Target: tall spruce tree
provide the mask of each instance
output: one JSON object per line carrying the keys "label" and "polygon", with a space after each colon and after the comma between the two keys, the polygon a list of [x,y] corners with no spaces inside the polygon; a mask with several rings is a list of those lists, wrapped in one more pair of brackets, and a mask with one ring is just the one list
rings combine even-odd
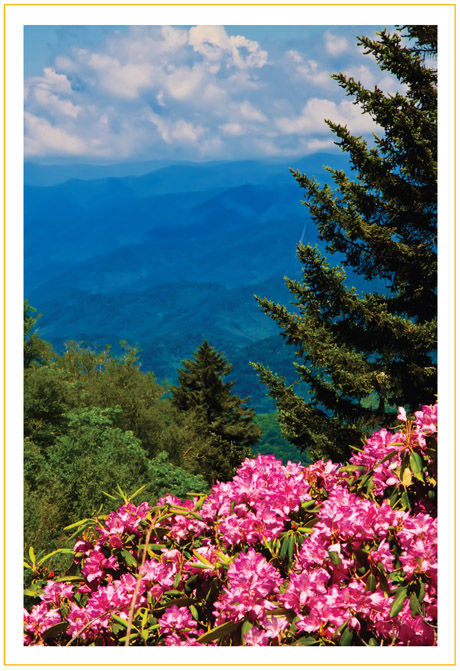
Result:
{"label": "tall spruce tree", "polygon": [[[283,431],[291,442],[314,458],[329,456],[341,460],[349,455],[350,445],[358,445],[363,433],[395,418],[388,411],[389,406],[404,405],[413,408],[433,401],[436,392],[437,290],[437,76],[431,56],[437,52],[437,26],[401,26],[396,33],[380,32],[375,40],[362,36],[358,42],[376,60],[382,71],[394,75],[401,85],[398,93],[386,94],[376,86],[372,91],[354,79],[341,73],[332,77],[379,126],[372,143],[351,134],[346,126],[327,120],[341,150],[349,154],[353,177],[327,167],[336,185],[332,189],[297,171],[291,171],[306,194],[306,204],[327,253],[338,253],[342,266],[332,267],[316,246],[298,244],[298,257],[303,266],[302,282],[285,279],[297,310],[293,312],[269,300],[257,298],[262,310],[277,322],[285,339],[296,348],[298,376],[308,391],[298,396],[285,379],[259,364],[255,365],[277,406]],[[378,281],[366,292],[347,286],[345,268],[350,268],[366,281]]]}
{"label": "tall spruce tree", "polygon": [[203,443],[198,450],[199,454],[193,455],[195,464],[210,482],[229,479],[233,476],[234,470],[246,456],[253,456],[250,447],[256,443],[261,435],[261,430],[253,421],[255,412],[246,405],[247,399],[242,399],[232,392],[233,383],[223,380],[230,373],[232,366],[225,357],[205,340],[197,349],[192,359],[183,361],[183,368],[178,371],[179,386],[172,387],[172,403],[180,411],[193,411],[197,421],[200,425],[204,434],[211,438],[207,445]]}

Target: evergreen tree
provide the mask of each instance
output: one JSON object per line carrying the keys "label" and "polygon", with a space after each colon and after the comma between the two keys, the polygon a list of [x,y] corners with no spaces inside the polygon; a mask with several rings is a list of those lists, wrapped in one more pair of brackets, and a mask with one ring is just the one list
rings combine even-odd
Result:
{"label": "evergreen tree", "polygon": [[36,332],[36,325],[41,315],[35,316],[36,309],[30,306],[29,302],[25,299],[24,304],[24,368],[27,369],[34,365],[38,365],[46,363],[49,359],[51,355],[51,346],[45,341],[40,338]]}
{"label": "evergreen tree", "polygon": [[401,86],[396,94],[386,94],[377,87],[370,91],[357,81],[340,73],[332,76],[379,127],[372,144],[352,135],[345,126],[327,120],[341,150],[349,154],[353,176],[328,168],[336,187],[323,186],[298,171],[292,171],[301,188],[306,191],[306,205],[328,253],[340,255],[341,263],[369,283],[369,293],[348,288],[344,266],[332,267],[316,246],[298,244],[298,256],[303,266],[302,281],[285,280],[298,310],[293,312],[267,299],[257,299],[262,309],[277,322],[286,341],[295,346],[298,360],[295,364],[300,380],[305,383],[306,393],[301,396],[279,376],[260,365],[255,365],[276,403],[285,434],[292,443],[315,458],[329,456],[341,460],[349,454],[349,445],[356,445],[365,431],[392,421],[388,406],[403,405],[413,408],[433,401],[436,392],[437,278],[436,238],[437,218],[437,74],[427,56],[436,52],[437,26],[403,26],[395,33],[380,32],[376,41],[362,36],[358,43],[375,58],[382,71],[395,75]]}
{"label": "evergreen tree", "polygon": [[224,355],[213,348],[206,340],[197,349],[192,359],[183,361],[183,368],[178,371],[179,386],[172,387],[172,403],[180,411],[193,412],[204,433],[211,439],[209,443],[203,443],[194,458],[196,462],[202,464],[202,472],[213,483],[216,479],[225,480],[232,477],[234,470],[246,456],[251,456],[250,447],[260,439],[261,431],[252,421],[256,413],[245,405],[248,399],[242,399],[231,391],[235,382],[228,382],[223,379],[233,368]]}

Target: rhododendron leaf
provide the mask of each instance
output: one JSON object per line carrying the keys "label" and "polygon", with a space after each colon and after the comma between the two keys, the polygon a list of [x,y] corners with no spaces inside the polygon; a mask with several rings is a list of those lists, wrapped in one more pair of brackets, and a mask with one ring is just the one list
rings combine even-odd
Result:
{"label": "rhododendron leaf", "polygon": [[409,510],[411,507],[409,497],[407,491],[404,491],[402,495],[401,496],[401,503],[404,509]]}
{"label": "rhododendron leaf", "polygon": [[135,568],[139,565],[137,561],[134,557],[127,549],[123,548],[120,551],[120,553],[123,558],[126,562],[128,566]]}
{"label": "rhododendron leaf", "polygon": [[374,574],[370,573],[367,579],[366,584],[366,589],[369,591],[374,592],[376,588],[376,578]]}
{"label": "rhododendron leaf", "polygon": [[34,567],[36,563],[36,558],[33,546],[30,546],[29,549],[29,557],[33,565]]}
{"label": "rhododendron leaf", "polygon": [[419,614],[421,613],[422,609],[416,594],[413,591],[410,596],[409,602],[410,608],[411,613],[414,618]]}
{"label": "rhododendron leaf", "polygon": [[201,521],[203,520],[202,516],[198,513],[187,508],[178,506],[173,506],[175,507],[171,508],[170,512],[184,515],[185,516],[189,515]]}
{"label": "rhododendron leaf", "polygon": [[33,597],[38,597],[42,592],[42,588],[38,585],[36,585],[35,589],[25,589],[24,592],[25,595]]}
{"label": "rhododendron leaf", "polygon": [[380,586],[386,595],[389,596],[390,594],[390,589],[386,575],[385,569],[382,563],[380,561],[377,565],[379,581]]}
{"label": "rhododendron leaf", "polygon": [[410,486],[412,483],[412,472],[410,468],[406,467],[402,473],[400,477],[402,484],[406,487]]}
{"label": "rhododendron leaf", "polygon": [[199,621],[199,615],[198,611],[194,605],[190,605],[189,608],[190,611],[193,617],[196,621]]}
{"label": "rhododendron leaf", "polygon": [[[301,508],[308,509],[314,508],[317,505],[315,500],[313,499],[308,499],[310,500],[303,501],[301,504]],[[319,507],[318,505],[318,509],[319,511]]]}
{"label": "rhododendron leaf", "polygon": [[24,559],[23,563],[24,567],[25,567],[32,570],[32,566],[26,562]]}
{"label": "rhododendron leaf", "polygon": [[279,556],[280,556],[281,559],[285,559],[287,553],[290,540],[290,536],[289,535],[285,535],[282,542]]}
{"label": "rhododendron leaf", "polygon": [[65,527],[64,526],[64,530],[69,530],[85,523],[90,521],[89,517],[84,519],[80,520],[79,521]]}
{"label": "rhododendron leaf", "polygon": [[[123,627],[123,628],[127,629],[128,625],[128,622],[124,619],[117,615],[113,613],[112,615],[112,619],[117,623]],[[132,625],[135,629],[134,625]]]}
{"label": "rhododendron leaf", "polygon": [[347,625],[347,621],[345,621],[335,629],[333,636],[333,640],[338,641],[340,637],[340,635],[343,631]]}
{"label": "rhododendron leaf", "polygon": [[290,537],[289,538],[287,552],[289,560],[290,561],[292,561],[294,549],[294,544],[295,538],[293,534],[288,536]]}
{"label": "rhododendron leaf", "polygon": [[[129,640],[130,642],[138,638],[139,634],[138,632],[136,633],[131,633],[129,637]],[[120,643],[125,644],[127,639],[127,636],[124,636],[119,639],[119,641]]]}
{"label": "rhododendron leaf", "polygon": [[60,634],[65,633],[69,625],[68,621],[63,621],[53,625],[53,626],[48,629],[42,634],[42,639],[47,640],[53,638],[60,635]]}
{"label": "rhododendron leaf", "polygon": [[66,576],[62,576],[56,577],[54,578],[54,582],[58,582],[77,581],[81,581],[83,577],[79,576],[70,576],[64,575]]}
{"label": "rhododendron leaf", "polygon": [[174,590],[175,588],[176,590],[180,582],[181,578],[181,574],[179,571],[175,577],[173,585]]}
{"label": "rhododendron leaf", "polygon": [[347,626],[346,626],[343,631],[340,638],[339,645],[340,646],[348,646],[352,644],[353,636],[353,630],[352,630]]}
{"label": "rhododendron leaf", "polygon": [[407,596],[407,587],[398,588],[395,593],[396,595],[392,603],[390,611],[390,617],[395,617],[401,610],[404,604],[404,602]]}
{"label": "rhododendron leaf", "polygon": [[423,473],[422,475],[423,464],[421,456],[416,452],[412,452],[410,456],[410,467],[414,476],[422,482],[424,482]]}
{"label": "rhododendron leaf", "polygon": [[422,603],[425,596],[425,585],[423,581],[420,581],[420,586],[418,596],[419,602]]}
{"label": "rhododendron leaf", "polygon": [[220,639],[230,634],[238,629],[242,624],[242,620],[237,622],[226,622],[212,629],[206,633],[197,638],[197,643],[207,643],[211,641]]}
{"label": "rhododendron leaf", "polygon": [[146,488],[147,485],[145,484],[140,487],[132,494],[129,496],[129,500],[131,500],[135,497]]}
{"label": "rhododendron leaf", "polygon": [[333,551],[328,551],[329,556],[334,566],[338,566],[341,564],[341,560],[337,552]]}
{"label": "rhododendron leaf", "polygon": [[316,639],[310,636],[305,638],[305,636],[300,638],[296,641],[295,645],[302,646],[309,646],[314,645],[318,643],[317,639]]}
{"label": "rhododendron leaf", "polygon": [[167,596],[171,596],[175,597],[180,596],[182,597],[183,596],[182,592],[176,589],[172,589],[164,592],[164,595]]}
{"label": "rhododendron leaf", "polygon": [[116,497],[110,494],[103,490],[101,490],[104,495],[114,500],[116,500],[119,498],[117,497]]}
{"label": "rhododendron leaf", "polygon": [[41,558],[37,564],[37,566],[41,566],[44,562],[52,556],[59,553],[62,554],[69,554],[73,555],[74,554],[72,549],[66,548],[60,548],[46,555],[42,558]]}
{"label": "rhododendron leaf", "polygon": [[209,567],[213,567],[214,565],[201,554],[198,551],[194,550],[193,549],[193,553],[201,562]]}
{"label": "rhododendron leaf", "polygon": [[368,644],[370,646],[378,646],[378,642],[376,638],[372,637],[370,639],[369,637]]}

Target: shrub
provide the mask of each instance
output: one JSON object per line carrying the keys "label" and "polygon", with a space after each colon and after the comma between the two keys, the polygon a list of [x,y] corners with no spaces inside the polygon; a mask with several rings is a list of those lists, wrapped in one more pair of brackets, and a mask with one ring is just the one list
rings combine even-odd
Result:
{"label": "shrub", "polygon": [[154,506],[129,502],[107,516],[76,523],[78,537],[74,549],[74,575],[58,576],[50,580],[37,576],[26,593],[31,605],[25,612],[26,645],[368,645],[436,645],[437,608],[437,521],[435,515],[437,406],[426,406],[410,420],[400,407],[399,424],[393,431],[383,429],[368,439],[346,465],[319,461],[307,467],[290,462],[285,467],[273,455],[244,460],[232,481],[214,485],[209,496],[194,494],[184,501],[168,494]]}

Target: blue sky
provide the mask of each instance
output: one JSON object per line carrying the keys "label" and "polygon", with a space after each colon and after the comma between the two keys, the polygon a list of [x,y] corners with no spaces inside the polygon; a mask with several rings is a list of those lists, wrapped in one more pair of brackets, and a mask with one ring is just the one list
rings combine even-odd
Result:
{"label": "blue sky", "polygon": [[355,133],[366,135],[377,129],[329,75],[342,70],[372,88],[376,84],[385,91],[395,92],[397,84],[356,46],[356,35],[374,35],[381,26],[27,26],[24,30],[25,58],[25,158],[31,160],[59,160],[96,162],[162,159],[204,160],[289,157],[334,149],[332,134],[324,122],[324,117],[344,123]]}

